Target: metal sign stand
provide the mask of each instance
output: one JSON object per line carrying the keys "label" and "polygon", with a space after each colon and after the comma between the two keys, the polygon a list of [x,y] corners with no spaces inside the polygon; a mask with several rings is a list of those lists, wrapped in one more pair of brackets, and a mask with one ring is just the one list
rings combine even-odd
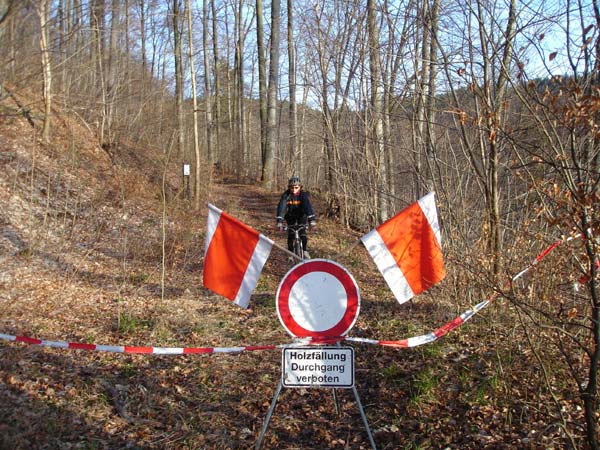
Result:
{"label": "metal sign stand", "polygon": [[273,413],[279,396],[282,388],[282,382],[281,378],[280,378],[273,398],[269,408],[258,439],[256,446],[256,450],[260,450],[262,443],[270,422]]}
{"label": "metal sign stand", "polygon": [[[282,378],[280,377],[275,393],[269,408],[256,445],[256,450],[260,450],[267,430],[283,386]],[[377,450],[367,419],[366,415],[355,384],[352,385],[352,390],[365,427],[372,450]],[[337,389],[333,388],[333,394],[336,412],[339,416],[340,411],[337,393]],[[340,347],[339,342],[336,346]]]}
{"label": "metal sign stand", "polygon": [[[279,286],[276,297],[277,313],[282,324],[289,334],[297,338],[343,336],[351,329],[357,319],[360,306],[360,294],[356,282],[350,273],[337,263],[324,259],[305,260],[291,269],[284,277]],[[349,348],[351,355],[352,380],[339,376],[333,383],[328,381],[308,383],[309,387],[332,388],[336,414],[341,414],[336,389],[351,387],[372,449],[377,450],[354,380],[354,350]],[[286,349],[284,348],[282,358],[282,374],[280,378],[256,444],[256,450],[260,450],[267,430],[283,387],[305,387],[304,382],[290,384],[287,377],[290,372],[286,372]],[[338,340],[335,351],[341,354],[346,352]],[[310,314],[315,310],[320,310],[321,314]],[[310,350],[294,347],[295,349],[310,352]]]}

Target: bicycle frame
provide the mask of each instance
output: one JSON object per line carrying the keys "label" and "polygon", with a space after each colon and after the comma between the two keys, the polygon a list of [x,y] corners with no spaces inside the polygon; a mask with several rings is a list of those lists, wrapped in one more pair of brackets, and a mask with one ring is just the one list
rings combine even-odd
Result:
{"label": "bicycle frame", "polygon": [[293,247],[293,251],[296,255],[302,259],[304,259],[304,249],[302,245],[302,241],[300,235],[300,231],[304,229],[308,229],[308,227],[305,223],[300,225],[291,225],[284,228],[287,231],[291,230],[294,234]]}

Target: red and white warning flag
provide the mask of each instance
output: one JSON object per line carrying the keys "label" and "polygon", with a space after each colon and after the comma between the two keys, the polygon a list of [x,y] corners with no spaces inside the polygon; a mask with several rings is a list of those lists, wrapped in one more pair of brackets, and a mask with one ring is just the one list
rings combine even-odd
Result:
{"label": "red and white warning flag", "polygon": [[247,308],[252,293],[256,286],[260,274],[272,248],[274,242],[252,228],[220,210],[213,205],[209,204],[209,215],[208,213],[203,282],[205,287],[227,298],[243,308]]}
{"label": "red and white warning flag", "polygon": [[434,197],[434,192],[428,194],[370,232],[360,238],[400,304],[404,303],[414,296],[426,290],[443,279],[445,275],[443,256],[441,250],[441,237]]}

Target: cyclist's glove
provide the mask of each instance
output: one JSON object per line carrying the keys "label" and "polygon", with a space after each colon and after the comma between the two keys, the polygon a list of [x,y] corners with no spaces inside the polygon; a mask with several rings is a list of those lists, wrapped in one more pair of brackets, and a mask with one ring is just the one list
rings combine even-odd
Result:
{"label": "cyclist's glove", "polygon": [[276,226],[277,231],[281,231],[280,232],[284,230],[283,223],[278,221],[276,225]]}
{"label": "cyclist's glove", "polygon": [[312,220],[309,224],[311,229],[315,229],[316,227],[316,221]]}

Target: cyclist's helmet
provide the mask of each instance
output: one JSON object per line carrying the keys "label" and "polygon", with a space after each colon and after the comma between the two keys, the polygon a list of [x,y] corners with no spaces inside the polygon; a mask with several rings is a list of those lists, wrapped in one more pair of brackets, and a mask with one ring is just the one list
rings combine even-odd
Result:
{"label": "cyclist's helmet", "polygon": [[288,181],[288,186],[301,185],[301,179],[297,176],[292,176]]}

